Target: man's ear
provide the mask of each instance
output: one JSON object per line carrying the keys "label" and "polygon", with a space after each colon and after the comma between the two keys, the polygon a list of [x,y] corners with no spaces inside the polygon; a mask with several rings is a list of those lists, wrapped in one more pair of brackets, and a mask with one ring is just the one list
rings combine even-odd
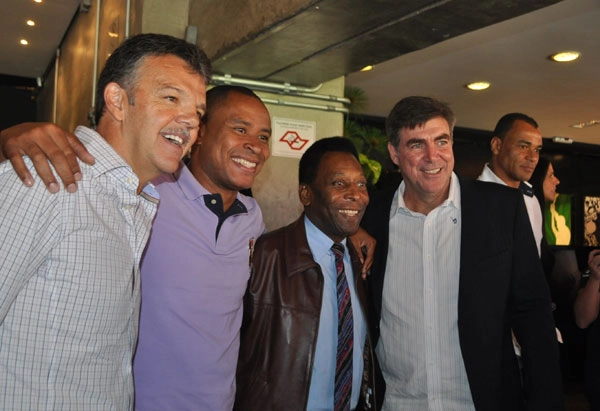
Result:
{"label": "man's ear", "polygon": [[201,146],[206,132],[206,127],[205,123],[201,121],[199,125],[198,132],[198,136],[193,146]]}
{"label": "man's ear", "polygon": [[299,189],[299,197],[301,202],[305,207],[310,205],[312,201],[312,192],[310,188],[307,184],[300,184]]}
{"label": "man's ear", "polygon": [[502,145],[502,141],[499,137],[495,136],[491,138],[490,144],[490,148],[491,152],[495,155],[498,155],[501,149]]}
{"label": "man's ear", "polygon": [[398,154],[394,145],[390,142],[388,142],[387,146],[390,157],[393,163],[397,166],[399,166],[399,159]]}
{"label": "man's ear", "polygon": [[118,121],[122,121],[124,117],[124,108],[126,104],[128,104],[126,91],[118,84],[115,82],[109,82],[104,89],[104,93],[105,107],[106,113],[108,113]]}

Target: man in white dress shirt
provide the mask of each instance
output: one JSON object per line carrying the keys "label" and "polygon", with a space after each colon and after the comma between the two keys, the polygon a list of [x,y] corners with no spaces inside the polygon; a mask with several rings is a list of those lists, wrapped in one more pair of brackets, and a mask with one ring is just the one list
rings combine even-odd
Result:
{"label": "man in white dress shirt", "polygon": [[[376,254],[370,277],[375,328],[372,332],[386,385],[383,411],[495,411],[518,410],[539,411],[564,410],[563,404],[557,345],[554,335],[549,294],[522,198],[519,192],[500,185],[462,179],[454,174],[453,136],[454,115],[447,105],[427,97],[412,96],[401,100],[392,110],[386,121],[390,157],[402,172],[403,180],[399,186],[374,192],[362,222],[367,231],[377,239]],[[511,328],[523,346],[523,366],[521,374],[511,342]]]}
{"label": "man in white dress shirt", "polygon": [[[8,162],[0,164],[0,323],[0,410],[131,410],[133,406],[132,358],[137,341],[140,300],[139,264],[157,207],[156,192],[149,182],[163,173],[175,173],[183,156],[195,141],[206,104],[206,85],[210,76],[210,63],[203,51],[183,40],[161,34],[143,34],[129,38],[113,52],[99,78],[96,105],[97,129],[79,126],[75,132],[96,160],[93,165],[80,163],[81,176],[77,193],[60,192],[52,195],[42,184],[23,185]],[[27,158],[24,162],[33,176],[32,183],[40,178]]]}

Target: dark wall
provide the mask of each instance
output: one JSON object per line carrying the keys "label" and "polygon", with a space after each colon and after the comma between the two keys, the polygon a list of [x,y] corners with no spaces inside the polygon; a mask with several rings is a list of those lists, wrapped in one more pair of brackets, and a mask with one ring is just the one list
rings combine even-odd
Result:
{"label": "dark wall", "polygon": [[30,121],[35,121],[36,117],[36,106],[34,92],[34,88],[8,86],[0,85],[0,130],[19,123]]}

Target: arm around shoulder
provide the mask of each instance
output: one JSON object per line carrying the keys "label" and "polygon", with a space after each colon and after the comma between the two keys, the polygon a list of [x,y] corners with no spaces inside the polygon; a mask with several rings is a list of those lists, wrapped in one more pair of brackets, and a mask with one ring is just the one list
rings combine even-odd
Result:
{"label": "arm around shoulder", "polygon": [[77,190],[77,181],[82,177],[77,158],[89,164],[94,164],[94,158],[87,151],[85,147],[74,134],[70,133],[51,123],[23,123],[0,131],[0,161],[10,160],[17,174],[25,186],[33,186],[33,179],[21,156],[30,157],[38,174],[50,192],[54,193],[59,190],[59,185],[48,163],[52,163],[68,192],[73,192]]}

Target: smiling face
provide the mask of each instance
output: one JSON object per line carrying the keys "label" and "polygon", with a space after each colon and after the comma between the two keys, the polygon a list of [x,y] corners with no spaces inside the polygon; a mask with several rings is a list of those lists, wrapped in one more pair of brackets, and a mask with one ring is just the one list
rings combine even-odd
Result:
{"label": "smiling face", "polygon": [[493,154],[490,166],[493,172],[509,186],[517,188],[521,181],[528,181],[531,177],[539,160],[539,154],[542,147],[542,136],[539,130],[531,124],[521,120],[516,120],[503,139],[495,136],[491,141],[491,149]]}
{"label": "smiling face", "polygon": [[550,202],[554,200],[557,194],[556,188],[560,184],[560,180],[555,176],[553,167],[551,163],[550,163],[545,177],[542,185],[545,202],[546,201]]}
{"label": "smiling face", "polygon": [[226,100],[215,107],[210,108],[210,115],[207,123],[202,125],[199,138],[192,156],[191,170],[198,180],[209,192],[222,194],[224,205],[232,203],[239,190],[252,187],[255,178],[261,170],[270,155],[269,142],[271,131],[271,123],[269,114],[265,106],[258,98],[231,91],[227,96]]}
{"label": "smiling face", "polygon": [[354,234],[357,230],[369,200],[367,189],[367,182],[361,166],[358,161],[352,154],[345,152],[329,152],[324,154],[319,163],[316,177],[312,183],[300,185],[299,192],[300,198],[307,216],[319,229],[335,242],[339,242],[348,236]]}
{"label": "smiling face", "polygon": [[[115,83],[109,83],[106,88],[107,104],[111,106],[111,114],[121,117],[121,131],[124,138],[114,141],[107,139],[128,163],[139,178],[141,186],[162,173],[168,173],[176,171],[183,156],[190,148],[197,137],[199,126],[199,120],[205,110],[206,95],[205,82],[202,76],[192,71],[184,60],[172,55],[147,56],[140,61],[133,84],[127,92]],[[119,105],[119,110],[112,109],[115,104]]]}
{"label": "smiling face", "polygon": [[388,149],[391,159],[400,168],[406,187],[404,195],[404,201],[409,209],[426,214],[442,203],[448,196],[451,177],[454,165],[454,157],[452,147],[452,138],[449,123],[441,117],[436,117],[413,129],[404,128],[400,130],[399,141],[397,147],[388,142]]}

